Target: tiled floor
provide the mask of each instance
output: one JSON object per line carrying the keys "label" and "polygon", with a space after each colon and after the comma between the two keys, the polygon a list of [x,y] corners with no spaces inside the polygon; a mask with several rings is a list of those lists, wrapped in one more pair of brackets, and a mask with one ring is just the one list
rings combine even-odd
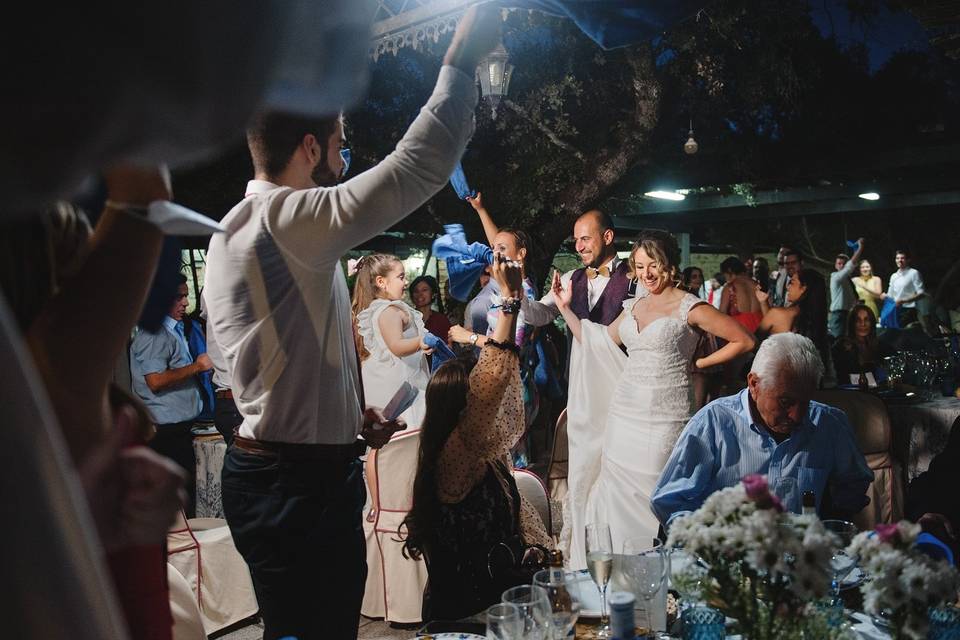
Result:
{"label": "tiled floor", "polygon": [[[415,635],[415,630],[403,630],[393,629],[385,622],[361,618],[358,638],[364,640],[411,640]],[[262,623],[258,622],[240,628],[223,635],[217,636],[217,640],[261,640],[263,631]]]}

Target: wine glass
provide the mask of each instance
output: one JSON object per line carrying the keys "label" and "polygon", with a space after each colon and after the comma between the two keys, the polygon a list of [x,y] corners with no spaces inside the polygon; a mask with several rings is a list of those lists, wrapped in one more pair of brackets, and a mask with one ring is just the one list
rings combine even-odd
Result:
{"label": "wine glass", "polygon": [[521,612],[521,637],[525,640],[546,640],[551,612],[550,604],[545,590],[541,587],[534,585],[522,585],[505,590],[501,599],[502,603],[515,605]]}
{"label": "wine glass", "polygon": [[611,632],[606,604],[606,592],[612,571],[613,559],[612,540],[608,523],[592,523],[586,525],[585,538],[585,547],[588,570],[599,591],[601,600],[601,616],[600,627],[597,632],[597,638],[605,639],[611,637]]}
{"label": "wine glass", "polygon": [[840,547],[834,549],[831,559],[832,577],[831,587],[835,599],[839,597],[840,583],[852,570],[857,565],[858,557],[848,554],[847,549],[858,532],[858,528],[852,522],[841,520],[822,520],[824,528],[835,535],[840,540]]}
{"label": "wine glass", "polygon": [[624,571],[630,583],[632,590],[643,599],[647,622],[645,626],[649,637],[654,637],[651,609],[653,599],[660,591],[666,577],[667,565],[664,548],[660,540],[647,538],[629,538],[624,541],[623,548],[623,561]]}
{"label": "wine glass", "polygon": [[497,603],[487,609],[486,618],[486,640],[520,640],[523,626],[522,613],[516,605],[511,603]]}
{"label": "wine glass", "polygon": [[566,574],[562,568],[552,567],[540,571],[534,574],[533,583],[545,590],[551,607],[550,626],[550,632],[553,640],[566,640],[578,618],[581,606],[573,589],[568,588],[568,584],[572,586],[576,579],[576,574]]}

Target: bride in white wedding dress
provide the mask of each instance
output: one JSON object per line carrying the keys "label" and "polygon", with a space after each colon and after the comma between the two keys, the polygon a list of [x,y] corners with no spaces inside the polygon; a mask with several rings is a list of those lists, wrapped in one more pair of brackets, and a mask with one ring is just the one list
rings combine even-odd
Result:
{"label": "bride in white wedding dress", "polygon": [[656,538],[659,524],[650,507],[650,495],[680,433],[691,416],[694,400],[690,374],[691,362],[704,331],[725,340],[727,345],[694,363],[700,369],[722,364],[753,348],[755,341],[738,322],[676,286],[680,251],[675,239],[664,231],[644,231],[630,254],[631,271],[639,282],[637,297],[624,301],[624,312],[608,327],[577,318],[570,310],[571,289],[564,290],[555,274],[553,288],[557,304],[576,340],[580,343],[580,356],[571,364],[570,385],[584,385],[579,394],[590,397],[590,418],[569,427],[586,431],[570,435],[571,443],[586,438],[603,439],[600,454],[569,469],[570,487],[561,542],[569,545],[566,551],[572,569],[586,568],[583,544],[584,526],[592,521],[609,523],[615,553],[620,553],[624,539],[636,537]]}

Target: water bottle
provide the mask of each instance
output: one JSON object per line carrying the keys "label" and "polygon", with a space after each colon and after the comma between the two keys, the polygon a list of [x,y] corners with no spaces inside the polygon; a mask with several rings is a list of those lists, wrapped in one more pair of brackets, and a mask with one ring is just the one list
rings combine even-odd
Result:
{"label": "water bottle", "polygon": [[635,640],[635,618],[634,614],[635,598],[631,592],[615,591],[609,595],[607,602],[609,613],[611,636],[614,640]]}

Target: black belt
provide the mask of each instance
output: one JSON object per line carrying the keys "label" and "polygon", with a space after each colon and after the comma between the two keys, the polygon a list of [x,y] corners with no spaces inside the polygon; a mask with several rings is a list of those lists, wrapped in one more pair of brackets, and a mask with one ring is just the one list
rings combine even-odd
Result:
{"label": "black belt", "polygon": [[317,444],[284,443],[261,441],[247,438],[234,434],[233,445],[246,452],[267,457],[283,458],[289,460],[345,461],[354,459],[366,451],[366,443],[362,440],[358,440],[354,443],[339,445]]}

